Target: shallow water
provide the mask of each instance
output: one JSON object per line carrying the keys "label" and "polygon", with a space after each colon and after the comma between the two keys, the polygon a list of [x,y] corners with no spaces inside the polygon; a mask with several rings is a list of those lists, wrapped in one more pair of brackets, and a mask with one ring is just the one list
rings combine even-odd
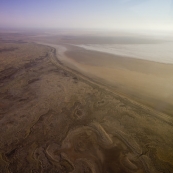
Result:
{"label": "shallow water", "polygon": [[173,42],[162,42],[164,43],[148,44],[88,44],[76,45],[76,46],[84,48],[88,50],[92,50],[96,51],[103,52],[116,55],[120,55],[129,57],[134,58],[146,60],[163,63],[173,64]]}

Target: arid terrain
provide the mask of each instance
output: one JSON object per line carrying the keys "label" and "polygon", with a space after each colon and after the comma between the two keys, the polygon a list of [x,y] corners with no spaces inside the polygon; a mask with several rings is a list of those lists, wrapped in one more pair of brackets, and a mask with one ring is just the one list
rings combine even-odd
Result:
{"label": "arid terrain", "polygon": [[[161,110],[155,108],[156,103],[159,104],[157,96],[155,101],[147,102],[147,98],[141,102],[142,95],[139,95],[139,100],[135,99],[138,92],[132,92],[132,87],[127,91],[122,87],[131,82],[127,78],[123,80],[128,83],[122,83],[119,88],[108,82],[84,71],[82,67],[90,62],[94,63],[93,57],[97,58],[101,57],[98,68],[105,64],[103,69],[106,70],[106,65],[111,66],[103,61],[105,55],[89,51],[87,55],[91,58],[87,62],[84,57],[82,63],[79,57],[87,54],[85,50],[64,44],[73,42],[73,38],[62,41],[60,37],[56,38],[52,36],[47,38],[37,37],[28,35],[0,34],[0,127],[0,173],[56,173],[143,173],[158,173],[160,172],[169,173],[173,172],[173,121],[171,105],[164,103],[169,107]],[[138,61],[125,63],[118,61],[119,71],[124,69],[132,71],[129,75],[133,75],[134,64],[136,63],[135,68],[139,65]],[[146,72],[145,68],[138,67],[138,73],[141,69],[143,77]],[[155,79],[153,76],[155,72],[160,73],[151,69],[149,71],[153,73],[150,80]],[[60,44],[56,47],[50,45],[59,41],[61,40]],[[159,88],[152,96],[153,101],[156,93],[160,92]],[[121,77],[116,76],[118,82],[122,82]],[[75,61],[82,64],[81,66],[75,64]],[[65,56],[63,47],[67,48]],[[69,57],[68,61],[63,60],[67,56]],[[92,67],[91,65],[89,71],[92,72]],[[112,59],[111,54],[108,59]],[[156,82],[160,81],[156,77]],[[169,73],[171,69],[168,68]]]}

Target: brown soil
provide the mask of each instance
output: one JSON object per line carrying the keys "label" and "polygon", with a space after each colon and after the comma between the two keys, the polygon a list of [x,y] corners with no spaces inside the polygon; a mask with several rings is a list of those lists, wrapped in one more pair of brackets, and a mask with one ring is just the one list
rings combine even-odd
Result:
{"label": "brown soil", "polygon": [[110,173],[117,172],[121,173],[164,172],[173,172],[173,133],[172,122],[166,121],[165,117],[161,118],[152,110],[145,108],[123,96],[117,94],[108,88],[99,84],[59,63],[56,56],[56,50],[50,47],[31,43],[20,44],[16,43],[1,43],[0,48],[5,50],[15,47],[14,51],[6,51],[0,52],[0,122],[0,172],[26,173],[35,172],[65,172],[80,173],[84,172],[101,173]]}

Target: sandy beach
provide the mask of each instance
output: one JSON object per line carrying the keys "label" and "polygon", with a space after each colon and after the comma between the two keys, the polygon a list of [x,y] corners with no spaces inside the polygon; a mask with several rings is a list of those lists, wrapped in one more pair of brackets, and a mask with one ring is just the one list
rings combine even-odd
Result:
{"label": "sandy beach", "polygon": [[[168,64],[150,61],[117,55],[114,55],[102,52],[88,50],[78,47],[65,44],[61,45],[49,43],[47,45],[54,47],[57,51],[58,56],[60,61],[65,65],[74,70],[79,72],[88,77],[95,80],[103,85],[105,85],[113,91],[130,98],[140,103],[160,112],[168,114],[172,117],[173,111],[173,87],[172,89],[173,81],[173,64]],[[46,41],[41,43],[46,45]]]}
{"label": "sandy beach", "polygon": [[83,49],[78,49],[72,48],[65,53],[66,57],[69,57],[69,61],[73,60],[75,63],[77,68],[81,70],[85,75],[90,75],[99,81],[103,83],[107,83],[108,86],[112,86],[115,91],[122,93],[133,99],[151,107],[159,111],[167,113],[172,116],[173,112],[172,108],[173,106],[173,87],[172,89],[173,81],[173,64],[168,64],[153,62],[145,60],[136,59],[128,57],[121,56],[108,54],[101,52],[91,51]]}

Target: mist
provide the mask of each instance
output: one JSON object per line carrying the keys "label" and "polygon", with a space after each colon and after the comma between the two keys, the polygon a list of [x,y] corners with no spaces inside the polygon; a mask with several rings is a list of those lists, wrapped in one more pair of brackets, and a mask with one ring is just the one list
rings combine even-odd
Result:
{"label": "mist", "polygon": [[173,29],[173,0],[167,0],[164,1],[160,0],[138,0],[140,1],[132,0],[119,0],[115,1],[111,0],[105,1],[101,0],[101,1],[96,0],[80,1],[76,0],[72,1],[58,1],[54,0],[50,1],[46,0],[40,1],[29,0],[23,1],[14,1],[10,0],[6,1],[2,0],[0,3],[0,23],[1,27],[12,28],[38,28],[45,29],[54,28],[89,29],[119,30],[139,32],[139,31],[146,32],[171,32]]}

